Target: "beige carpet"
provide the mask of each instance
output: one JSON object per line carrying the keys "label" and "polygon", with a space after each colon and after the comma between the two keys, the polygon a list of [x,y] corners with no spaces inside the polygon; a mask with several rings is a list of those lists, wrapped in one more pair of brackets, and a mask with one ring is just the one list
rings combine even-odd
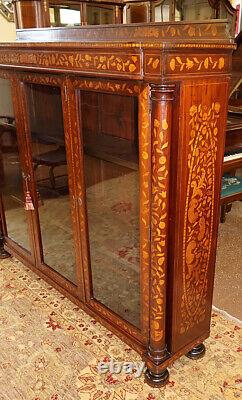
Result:
{"label": "beige carpet", "polygon": [[206,357],[196,362],[183,357],[170,368],[170,380],[167,386],[161,389],[152,389],[143,382],[143,377],[135,379],[134,374],[102,375],[97,374],[97,364],[99,360],[106,360],[111,357],[124,361],[140,360],[139,355],[56,291],[17,261],[9,259],[0,262],[0,341],[1,345],[0,356],[0,400],[156,400],[160,399],[177,400],[212,400],[237,399],[242,396],[239,358],[242,350],[240,342],[241,330],[234,322],[225,319],[219,314],[214,313],[212,317],[211,336],[206,342],[207,350]]}

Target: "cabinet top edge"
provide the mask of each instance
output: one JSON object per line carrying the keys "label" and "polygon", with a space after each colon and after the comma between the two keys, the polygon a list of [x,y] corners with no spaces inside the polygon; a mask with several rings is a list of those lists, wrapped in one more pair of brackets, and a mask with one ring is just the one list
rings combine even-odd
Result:
{"label": "cabinet top edge", "polygon": [[153,23],[132,24],[112,25],[80,26],[68,28],[64,27],[50,28],[34,28],[17,30],[17,43],[42,43],[46,44],[56,42],[78,43],[80,45],[108,43],[108,47],[111,43],[115,46],[148,44],[155,44],[160,46],[168,44],[196,44],[205,42],[208,43],[219,43],[223,42],[229,44],[233,43],[234,39],[231,36],[228,28],[228,24],[226,20],[209,20],[210,21],[187,22],[189,21],[177,22]]}

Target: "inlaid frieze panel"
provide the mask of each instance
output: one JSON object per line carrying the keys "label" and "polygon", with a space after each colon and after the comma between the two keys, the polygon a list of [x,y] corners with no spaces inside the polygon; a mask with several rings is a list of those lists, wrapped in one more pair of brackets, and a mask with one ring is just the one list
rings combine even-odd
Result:
{"label": "inlaid frieze panel", "polygon": [[80,89],[92,91],[98,91],[114,93],[118,94],[131,95],[129,96],[135,95],[139,95],[142,89],[140,83],[135,83],[123,82],[112,80],[113,81],[109,80],[101,79],[103,80],[87,79],[73,79],[72,82],[75,87]]}
{"label": "inlaid frieze panel", "polygon": [[96,51],[94,52],[90,51],[62,52],[58,51],[54,52],[34,51],[20,51],[16,52],[8,51],[0,51],[0,64],[14,65],[19,66],[29,66],[45,68],[53,68],[69,70],[80,70],[83,72],[96,72],[123,75],[131,74],[136,75],[140,75],[141,71],[141,63],[140,54],[132,53],[117,53],[100,52]]}
{"label": "inlaid frieze panel", "polygon": [[144,59],[144,74],[147,75],[160,75],[162,71],[162,59],[161,54],[157,53],[156,54],[148,53],[150,54],[145,54]]}
{"label": "inlaid frieze panel", "polygon": [[197,54],[177,55],[171,54],[167,56],[166,65],[166,70],[167,74],[188,73],[196,73],[200,74],[205,72],[216,73],[227,71],[229,66],[228,63],[228,59],[225,54],[224,56],[211,54],[212,55]]}

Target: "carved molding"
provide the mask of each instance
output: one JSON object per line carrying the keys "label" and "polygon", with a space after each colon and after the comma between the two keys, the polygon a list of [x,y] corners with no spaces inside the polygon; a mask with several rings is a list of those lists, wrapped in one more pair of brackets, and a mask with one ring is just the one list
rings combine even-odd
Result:
{"label": "carved molding", "polygon": [[14,22],[14,17],[13,6],[11,1],[1,0],[0,1],[0,14],[9,22]]}

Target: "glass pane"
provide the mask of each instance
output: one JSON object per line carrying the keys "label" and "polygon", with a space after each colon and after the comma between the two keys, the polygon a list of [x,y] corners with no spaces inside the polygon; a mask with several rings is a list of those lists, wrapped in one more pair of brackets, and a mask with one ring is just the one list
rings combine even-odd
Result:
{"label": "glass pane", "polygon": [[87,24],[89,25],[110,24],[114,23],[114,7],[110,6],[111,7],[105,6],[91,5],[87,5]]}
{"label": "glass pane", "polygon": [[0,79],[0,179],[1,191],[2,195],[8,234],[9,237],[24,248],[30,251],[30,246],[28,236],[27,213],[24,209],[24,197],[22,183],[22,173],[20,165],[19,154],[12,101],[10,81],[4,79]]}
{"label": "glass pane", "polygon": [[34,166],[36,183],[39,194],[39,215],[43,252],[43,258],[45,263],[72,282],[76,282],[76,272],[73,241],[68,184],[66,153],[65,147],[63,121],[60,88],[41,85],[27,85],[27,93],[31,133],[33,165]]}
{"label": "glass pane", "polygon": [[79,10],[60,8],[60,21],[62,25],[71,25],[80,24],[80,12]]}
{"label": "glass pane", "polygon": [[139,255],[139,182],[138,159],[137,118],[137,103],[136,98],[123,96],[98,93],[80,92],[81,115],[85,157],[84,162],[89,235],[90,256],[94,297],[126,320],[138,327],[140,326],[140,278]]}
{"label": "glass pane", "polygon": [[181,20],[204,20],[211,19],[215,17],[214,10],[209,4],[210,3],[206,0],[195,0],[192,2],[189,0],[184,0],[180,2],[176,1],[176,8],[179,12],[181,16]]}
{"label": "glass pane", "polygon": [[57,27],[64,26],[71,26],[80,25],[81,21],[80,7],[78,4],[69,6],[53,4],[50,3],[49,11],[50,19],[51,26]]}

